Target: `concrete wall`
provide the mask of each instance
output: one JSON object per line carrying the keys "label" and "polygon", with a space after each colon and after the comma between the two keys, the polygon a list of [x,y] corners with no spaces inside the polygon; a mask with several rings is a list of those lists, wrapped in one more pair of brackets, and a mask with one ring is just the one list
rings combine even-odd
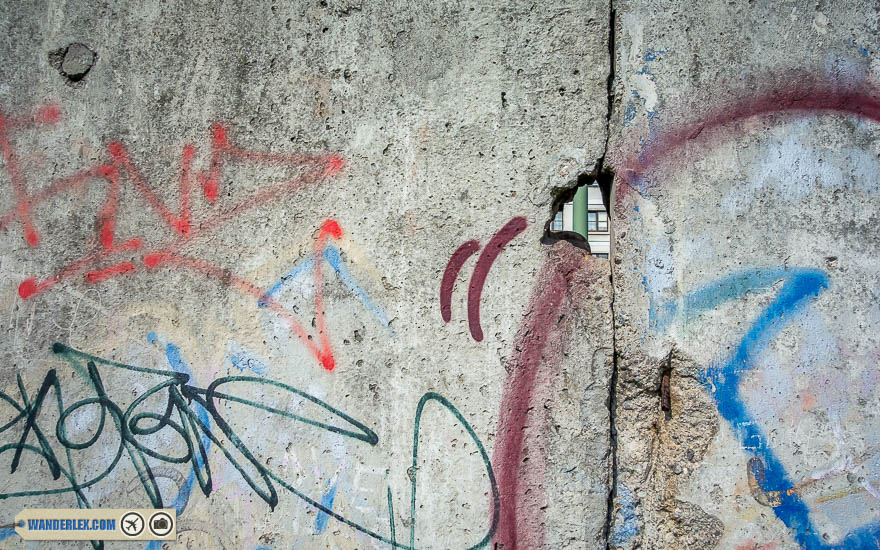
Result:
{"label": "concrete wall", "polygon": [[877,548],[880,540],[880,470],[876,347],[878,264],[876,260],[880,133],[878,12],[875,4],[856,2],[647,2],[615,2],[618,16],[612,147],[616,171],[615,214],[614,302],[618,372],[616,389],[617,469],[612,547],[776,549]]}
{"label": "concrete wall", "polygon": [[[0,9],[5,44],[0,63],[0,306],[5,312],[0,352],[0,519],[2,526],[24,508],[174,507],[179,513],[178,540],[167,548],[732,548],[876,548],[880,538],[877,369],[878,269],[873,257],[880,136],[878,10],[867,2],[650,2],[508,4],[341,2],[6,3]],[[612,260],[593,259],[569,243],[540,244],[555,196],[597,170],[612,171]],[[90,543],[27,543],[6,527],[0,531],[0,548],[89,548]]]}
{"label": "concrete wall", "polygon": [[[294,3],[7,3],[0,8],[5,46],[0,60],[2,123],[2,302],[5,314],[0,375],[0,450],[3,524],[25,507],[177,507],[180,515],[178,548],[465,548],[480,545],[593,548],[604,545],[610,467],[608,407],[612,341],[609,265],[586,260],[565,242],[553,248],[538,243],[555,188],[564,187],[602,156],[606,134],[609,15],[607,5],[496,5],[317,2]],[[463,244],[474,253],[456,273],[449,261]],[[38,413],[21,415],[46,381],[48,390]],[[0,546],[21,549],[27,544],[6,528]],[[27,417],[35,417],[41,436],[27,429]]]}

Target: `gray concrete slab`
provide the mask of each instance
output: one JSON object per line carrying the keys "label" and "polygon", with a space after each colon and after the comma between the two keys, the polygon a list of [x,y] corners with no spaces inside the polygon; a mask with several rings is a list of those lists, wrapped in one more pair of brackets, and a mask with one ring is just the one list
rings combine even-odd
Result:
{"label": "gray concrete slab", "polygon": [[[17,411],[50,380],[38,421],[46,446],[30,431],[14,472],[1,481],[0,524],[24,508],[166,506],[180,509],[178,548],[466,548],[474,546],[604,548],[611,459],[608,408],[612,339],[609,266],[564,243],[551,247],[539,243],[554,193],[597,165],[606,141],[609,11],[607,3],[496,4],[356,2],[195,2],[81,3],[7,3],[0,7],[4,55],[0,56],[3,166],[0,175],[0,261],[3,313],[0,426],[0,467],[9,473],[27,422]],[[448,289],[449,319],[441,315],[441,281],[454,252],[471,239],[478,244]],[[5,529],[0,547],[23,548],[27,544]]]}
{"label": "gray concrete slab", "polygon": [[878,206],[876,190],[878,141],[876,6],[870,3],[616,2],[618,13],[612,163],[617,171],[614,278],[618,380],[616,392],[617,484],[610,548],[870,548],[877,545],[876,451],[877,437],[874,340],[877,235],[872,229]]}

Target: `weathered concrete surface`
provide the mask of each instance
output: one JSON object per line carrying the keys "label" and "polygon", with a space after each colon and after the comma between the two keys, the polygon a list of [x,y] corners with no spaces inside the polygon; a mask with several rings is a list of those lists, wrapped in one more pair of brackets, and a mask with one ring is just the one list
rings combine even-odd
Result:
{"label": "weathered concrete surface", "polygon": [[[673,2],[617,2],[614,132],[610,154],[616,173],[614,285],[618,382],[616,387],[617,477],[610,548],[876,548],[880,539],[877,392],[877,222],[880,138],[878,13],[874,2]],[[663,411],[661,383],[668,372],[671,410]]]}
{"label": "weathered concrete surface", "polygon": [[[3,524],[23,508],[168,506],[180,509],[178,548],[467,548],[484,541],[499,548],[604,548],[611,459],[608,406],[612,343],[609,263],[585,258],[566,242],[550,248],[538,243],[554,189],[568,185],[603,157],[606,135],[609,7],[605,2],[492,5],[331,1],[282,4],[265,2],[5,3],[0,9],[4,44],[0,64],[3,164],[0,173],[2,304],[5,312],[0,375],[0,472],[0,520]],[[473,238],[480,246],[457,276],[447,324],[441,316],[441,279],[455,249]],[[36,420],[43,441],[17,411],[38,396],[44,379],[51,383]],[[24,548],[27,544],[7,529],[0,532],[0,547]]]}
{"label": "weathered concrete surface", "polygon": [[[880,150],[880,14],[870,2],[661,2],[631,1],[483,6],[455,3],[315,2],[284,6],[268,3],[8,3],[0,8],[5,44],[0,63],[0,303],[6,312],[0,372],[0,472],[0,526],[23,508],[169,506],[180,510],[178,548],[581,548],[866,549],[880,546],[877,338],[877,187]],[[568,243],[538,244],[553,196],[596,169],[613,170],[613,261],[590,258]],[[0,547],[27,548],[10,529],[1,529]]]}

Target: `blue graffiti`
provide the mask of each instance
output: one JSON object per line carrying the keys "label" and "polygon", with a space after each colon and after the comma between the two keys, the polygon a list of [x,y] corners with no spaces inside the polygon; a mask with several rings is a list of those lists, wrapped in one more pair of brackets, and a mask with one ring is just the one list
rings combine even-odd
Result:
{"label": "blue graffiti", "polygon": [[[623,117],[623,126],[627,127],[633,124],[633,122],[637,115],[639,105],[645,107],[647,120],[652,121],[656,115],[656,110],[648,110],[646,100],[640,96],[638,91],[634,89],[630,91],[632,98],[627,104],[624,110]],[[653,81],[653,72],[649,67],[649,63],[656,61],[660,55],[665,54],[668,50],[650,48],[644,55],[645,64],[634,73],[638,75],[644,75]]]}
{"label": "blue graffiti", "polygon": [[634,119],[637,113],[637,106],[633,103],[629,103],[626,108],[624,112],[624,126],[629,126]]}
{"label": "blue graffiti", "polygon": [[804,268],[766,268],[741,271],[722,278],[691,293],[674,302],[668,302],[653,312],[652,327],[663,329],[674,319],[699,314],[730,300],[741,298],[751,292],[765,291],[782,282],[775,299],[757,317],[734,350],[723,360],[711,365],[706,369],[704,381],[712,392],[720,414],[730,423],[742,445],[765,464],[761,490],[780,493],[780,502],[772,508],[774,513],[790,530],[797,543],[805,550],[860,550],[877,549],[880,536],[880,522],[871,523],[848,533],[839,544],[828,545],[813,526],[809,508],[796,492],[787,492],[793,484],[784,465],[766,443],[767,439],[747,408],[739,389],[741,378],[751,369],[771,341],[802,311],[830,285],[829,278],[823,270]]}
{"label": "blue graffiti", "polygon": [[611,537],[611,540],[615,547],[626,545],[639,531],[634,495],[626,486],[620,485],[617,489],[620,504],[620,508],[615,519],[615,527]]}
{"label": "blue graffiti", "polygon": [[807,272],[812,273],[814,277],[826,277],[823,272],[816,270],[805,270],[778,268],[760,268],[735,272],[680,298],[676,301],[671,301],[651,311],[651,325],[659,330],[665,329],[670,322],[682,316],[688,318],[693,315],[698,315],[727,301],[738,299],[752,292],[763,291],[784,280],[794,278],[798,279]]}
{"label": "blue graffiti", "polygon": [[240,372],[244,372],[245,370],[249,370],[260,376],[265,376],[268,371],[268,367],[262,362],[254,358],[243,355],[232,354],[228,356],[228,358],[232,366],[236,367]]}
{"label": "blue graffiti", "polygon": [[314,258],[309,257],[294,265],[294,266],[289,272],[284,275],[265,292],[263,297],[258,302],[259,307],[266,307],[266,298],[276,295],[287,282],[287,281],[296,279],[302,274],[312,269],[314,262]]}
{"label": "blue graffiti", "polygon": [[[332,268],[337,276],[349,290],[380,323],[384,327],[391,331],[390,323],[385,314],[376,304],[372,302],[366,293],[344,265],[340,251],[336,246],[328,245],[323,250],[322,257]],[[289,282],[294,280],[314,267],[315,257],[309,257],[295,264],[291,270],[283,276],[266,291],[258,303],[259,307],[266,307],[266,299],[275,296]]]}
{"label": "blue graffiti", "polygon": [[656,60],[661,55],[667,53],[668,49],[659,49],[649,48],[646,52],[643,59],[647,62],[651,62]]}
{"label": "blue graffiti", "polygon": [[869,56],[869,52],[868,48],[857,45],[855,41],[851,37],[844,42],[847,44],[857,49],[862,56],[867,57]]}
{"label": "blue graffiti", "polygon": [[227,349],[227,375],[230,371],[230,367],[236,367],[240,373],[248,370],[260,376],[264,376],[268,374],[268,362],[252,353],[242,346],[234,342],[229,342]]}
{"label": "blue graffiti", "polygon": [[235,341],[229,341],[227,344],[226,356],[225,361],[227,374],[230,374],[232,367],[236,368],[241,374],[248,370],[261,377],[269,375],[269,365],[270,361],[244,347]]}
{"label": "blue graffiti", "polygon": [[[195,482],[196,470],[201,471],[205,468],[201,454],[196,454],[195,457],[197,468],[192,470],[186,479],[175,500],[172,506],[176,509],[178,516],[182,513],[191,493],[194,482]],[[187,374],[192,380],[194,377],[188,365],[183,360],[179,348],[171,343],[167,343],[165,347],[166,358],[172,369],[176,372]],[[197,414],[198,419],[206,426],[211,427],[210,417],[204,408],[199,407]],[[201,442],[204,447],[206,453],[210,451],[211,439],[203,432],[201,436]]]}
{"label": "blue graffiti", "polygon": [[[190,496],[196,479],[196,469],[192,469],[181,487],[172,505],[175,509],[178,517],[182,514]],[[166,360],[174,372],[183,373],[193,378],[192,372],[183,359],[179,348],[170,342],[165,345]],[[196,414],[199,420],[206,426],[211,427],[210,417],[204,408],[199,407]],[[201,442],[206,454],[210,451],[211,441],[203,430],[201,437]],[[205,466],[201,453],[195,453],[195,460],[198,471],[203,471]],[[144,548],[148,550],[161,550],[162,541],[152,541]],[[151,331],[147,335],[147,340],[151,343],[156,343],[158,339],[156,333]]]}
{"label": "blue graffiti", "polygon": [[[323,510],[319,509],[314,525],[315,534],[322,534],[326,529],[330,516]],[[323,495],[321,501],[322,506],[328,510],[332,510],[334,500],[337,489],[337,483],[333,483]],[[330,482],[328,479],[328,486]]]}

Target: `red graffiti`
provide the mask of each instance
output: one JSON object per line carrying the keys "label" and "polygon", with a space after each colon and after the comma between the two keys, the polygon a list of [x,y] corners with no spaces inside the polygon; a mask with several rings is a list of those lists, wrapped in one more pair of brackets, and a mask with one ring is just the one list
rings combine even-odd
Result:
{"label": "red graffiti", "polygon": [[200,273],[223,284],[234,288],[255,298],[278,315],[290,326],[291,330],[327,370],[333,370],[335,366],[335,359],[333,354],[325,321],[325,313],[323,301],[323,278],[320,259],[326,246],[328,238],[338,240],[345,234],[336,220],[327,220],[321,225],[315,242],[314,251],[313,282],[315,289],[315,301],[314,306],[317,332],[320,345],[314,343],[313,339],[292,314],[290,310],[274,299],[266,294],[264,290],[253,283],[228,271],[206,261],[166,252],[148,253],[144,258],[144,263],[148,268],[153,269],[163,266],[184,269]]}
{"label": "red graffiti", "polygon": [[[0,230],[16,222],[22,227],[25,241],[31,247],[37,248],[42,240],[33,216],[34,210],[49,198],[64,192],[74,191],[102,181],[106,183],[106,195],[97,215],[95,242],[91,251],[55,273],[40,280],[32,276],[19,284],[19,294],[24,300],[48,290],[60,282],[81,275],[88,284],[165,265],[197,270],[254,295],[256,286],[234,277],[204,260],[179,255],[178,251],[250,210],[282,198],[306,186],[317,184],[341,171],[345,162],[339,154],[308,154],[260,152],[243,149],[230,142],[227,128],[219,124],[213,125],[209,166],[205,172],[193,170],[196,146],[185,144],[181,153],[177,206],[173,209],[160,198],[122,143],[115,140],[107,146],[108,160],[52,182],[43,188],[32,192],[27,186],[13,138],[14,131],[24,128],[56,124],[61,118],[60,108],[47,105],[29,116],[15,117],[0,114],[0,149],[15,199],[14,207],[0,216]],[[193,219],[192,194],[194,179],[198,181],[205,199],[212,205],[218,203],[224,166],[232,162],[291,167],[300,171],[297,176],[281,183],[261,189],[233,204],[215,207],[215,211],[197,220]],[[146,250],[144,238],[136,236],[117,243],[116,229],[121,197],[120,192],[124,184],[131,186],[170,234],[167,240]],[[316,262],[315,274],[317,327],[321,345],[314,344],[306,332],[283,307],[272,300],[264,300],[269,307],[288,321],[292,329],[325,367],[331,370],[335,364],[324,324],[320,262]],[[341,227],[332,219],[323,225],[316,240],[316,254],[322,249],[327,238],[339,239],[343,233]],[[140,251],[140,257],[112,263],[113,256]]]}
{"label": "red graffiti", "polygon": [[796,88],[773,91],[727,104],[691,122],[657,133],[648,139],[640,151],[621,155],[613,162],[617,175],[615,198],[619,201],[632,193],[643,175],[650,172],[661,162],[668,162],[673,153],[699,138],[705,140],[708,136],[723,137],[723,130],[732,123],[760,115],[779,113],[803,116],[823,112],[853,115],[880,123],[880,95],[876,90],[860,89],[844,89],[838,82],[827,85],[808,83]]}
{"label": "red graffiti", "polygon": [[465,262],[480,249],[479,241],[471,240],[462,244],[452,255],[447,265],[442,278],[440,292],[441,315],[444,322],[448,323],[451,319],[451,298],[455,283],[459,273]]}
{"label": "red graffiti", "polygon": [[203,260],[165,252],[149,254],[144,257],[144,263],[148,268],[153,269],[163,266],[184,269],[197,272],[222,284],[236,289],[251,296],[269,308],[286,322],[292,331],[322,365],[326,370],[334,370],[335,360],[329,338],[329,333],[326,326],[322,292],[323,280],[320,258],[324,251],[328,237],[339,240],[343,235],[342,229],[335,220],[326,220],[320,229],[315,244],[314,255],[313,282],[315,289],[315,301],[314,306],[317,332],[320,345],[316,344],[300,322],[296,320],[291,311],[276,300],[265,294],[265,290],[251,282],[211,263]]}
{"label": "red graffiti", "polygon": [[[594,277],[583,254],[567,243],[556,243],[552,248],[548,259],[539,273],[521,325],[517,333],[509,363],[509,375],[504,384],[497,431],[498,437],[492,460],[500,491],[500,517],[494,541],[506,549],[527,548],[543,548],[544,482],[542,431],[540,412],[544,408],[535,406],[539,387],[549,394],[553,392],[548,381],[552,372],[561,362],[568,333],[567,325],[572,308],[585,302]],[[541,456],[527,456],[528,447]]]}
{"label": "red graffiti", "polygon": [[85,276],[86,280],[90,283],[95,283],[114,276],[134,272],[136,269],[135,265],[131,262],[126,261],[102,269],[89,271]]}
{"label": "red graffiti", "polygon": [[[31,209],[32,205],[28,195],[23,177],[20,171],[18,159],[11,144],[9,137],[9,131],[19,128],[42,124],[54,124],[60,117],[60,110],[53,106],[45,106],[29,117],[14,118],[0,116],[0,147],[9,176],[16,203],[11,212],[3,217],[17,218],[23,226],[25,239],[30,246],[37,246],[39,239],[31,217]],[[4,222],[0,222],[1,228]]]}
{"label": "red graffiti", "polygon": [[[479,257],[470,281],[468,292],[468,317],[470,333],[475,341],[480,342],[483,338],[483,334],[480,319],[480,305],[482,293],[488,274],[494,262],[509,242],[525,230],[527,223],[526,219],[522,217],[515,217],[506,223],[490,240]],[[440,295],[441,313],[444,322],[449,322],[451,318],[451,297],[457,277],[463,265],[480,247],[475,239],[464,243],[454,252],[448,263],[441,281]]]}

